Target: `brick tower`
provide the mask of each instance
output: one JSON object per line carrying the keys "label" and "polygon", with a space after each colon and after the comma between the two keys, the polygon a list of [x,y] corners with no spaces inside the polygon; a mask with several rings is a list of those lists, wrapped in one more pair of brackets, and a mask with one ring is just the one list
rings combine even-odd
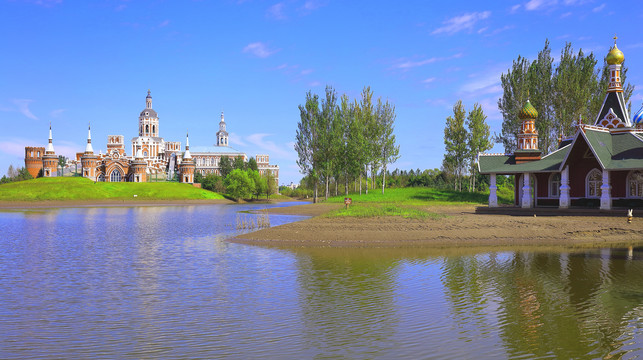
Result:
{"label": "brick tower", "polygon": [[25,167],[35,179],[43,168],[43,156],[45,152],[45,147],[25,147]]}
{"label": "brick tower", "polygon": [[43,176],[45,177],[49,177],[56,176],[53,174],[57,173],[58,161],[58,157],[55,153],[52,141],[52,134],[51,123],[50,125],[49,134],[49,138],[47,146],[45,150],[44,155],[42,158]]}
{"label": "brick tower", "polygon": [[137,147],[136,154],[134,159],[131,163],[130,167],[133,173],[132,181],[137,182],[147,182],[147,172],[146,174],[147,163],[143,155],[142,150],[142,146],[141,141],[137,142]]}
{"label": "brick tower", "polygon": [[180,182],[187,183],[194,183],[194,178],[195,164],[191,156],[189,149],[189,135],[186,135],[186,150],[184,154],[180,165],[179,166],[180,178],[179,176]]}
{"label": "brick tower", "polygon": [[84,177],[91,179],[95,181],[97,180],[96,167],[97,169],[99,158],[94,154],[91,142],[91,130],[89,126],[88,131],[88,135],[86,148],[81,158],[82,173]]}

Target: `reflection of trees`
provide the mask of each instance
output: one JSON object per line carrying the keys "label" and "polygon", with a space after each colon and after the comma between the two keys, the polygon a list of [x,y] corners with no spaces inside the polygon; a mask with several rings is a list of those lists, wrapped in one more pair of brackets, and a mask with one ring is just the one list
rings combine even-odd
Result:
{"label": "reflection of trees", "polygon": [[628,259],[626,251],[614,250],[602,250],[567,254],[547,253],[516,253],[504,259],[477,257],[446,257],[442,276],[445,292],[450,303],[454,321],[464,327],[466,322],[475,321],[475,327],[469,326],[469,333],[459,333],[466,338],[492,332],[497,326],[509,357],[530,357],[553,356],[559,358],[601,357],[610,354],[621,354],[620,349],[631,336],[623,336],[633,329],[628,329],[628,319],[637,318],[638,309],[643,302],[643,254],[635,252],[633,259]]}
{"label": "reflection of trees", "polygon": [[393,336],[396,316],[393,304],[394,297],[395,263],[393,259],[382,261],[382,258],[365,255],[360,251],[347,249],[338,255],[337,249],[323,250],[319,249],[300,254],[298,264],[299,268],[298,275],[300,307],[305,325],[304,337],[308,343],[307,348],[315,349],[317,358],[330,357],[334,358],[343,357],[349,358],[368,354],[372,356],[382,349],[390,347],[390,337]]}

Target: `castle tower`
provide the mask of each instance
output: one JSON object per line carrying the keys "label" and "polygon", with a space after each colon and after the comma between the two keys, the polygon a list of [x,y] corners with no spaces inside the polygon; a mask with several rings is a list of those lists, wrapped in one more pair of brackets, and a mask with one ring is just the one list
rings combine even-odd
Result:
{"label": "castle tower", "polygon": [[515,154],[516,163],[522,163],[541,159],[541,152],[538,148],[538,133],[535,127],[535,120],[539,114],[528,99],[527,101],[519,113],[519,117],[522,121],[522,125],[520,133],[518,133],[517,138],[518,142]]}
{"label": "castle tower", "polygon": [[45,150],[44,156],[42,157],[43,171],[43,177],[52,177],[57,172],[58,162],[58,157],[55,153],[54,146],[53,148],[52,134],[51,123],[50,125],[49,134],[49,138],[47,146]]}
{"label": "castle tower", "polygon": [[43,168],[43,156],[45,152],[45,147],[25,147],[25,167],[30,174],[35,178],[39,175],[40,172]]}
{"label": "castle tower", "polygon": [[152,107],[152,101],[151,92],[149,89],[146,98],[146,106],[140,114],[139,119],[139,136],[154,137],[159,137],[159,120],[158,115]]}
{"label": "castle tower", "polygon": [[137,144],[137,148],[135,157],[131,164],[131,168],[133,175],[133,182],[147,182],[147,175],[146,171],[147,167],[147,163],[144,159],[142,149],[142,145],[139,140]]}
{"label": "castle tower", "polygon": [[221,119],[219,125],[219,130],[216,134],[217,140],[217,146],[228,146],[228,133],[226,130],[226,125],[224,119],[224,114],[222,110],[221,115]]}
{"label": "castle tower", "polygon": [[91,142],[91,129],[89,125],[88,130],[88,135],[86,148],[84,153],[81,158],[81,169],[83,176],[92,180],[96,181],[97,179],[96,169],[97,169],[99,158],[94,154],[93,149]]}
{"label": "castle tower", "polygon": [[183,156],[183,158],[179,166],[180,178],[179,176],[180,182],[187,183],[194,183],[194,178],[195,164],[191,156],[189,149],[189,135],[186,135],[186,150]]}
{"label": "castle tower", "polygon": [[595,125],[610,128],[615,128],[632,127],[633,125],[630,119],[627,109],[624,97],[622,84],[621,73],[622,64],[624,61],[624,54],[617,48],[616,41],[617,37],[614,37],[614,46],[610,50],[605,59],[608,64],[609,80],[608,89],[603,103],[595,121]]}

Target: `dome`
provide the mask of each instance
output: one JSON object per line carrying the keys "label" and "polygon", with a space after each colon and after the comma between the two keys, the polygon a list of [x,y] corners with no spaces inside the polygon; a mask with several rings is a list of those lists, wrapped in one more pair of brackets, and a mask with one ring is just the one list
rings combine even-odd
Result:
{"label": "dome", "polygon": [[624,60],[624,54],[617,48],[616,43],[612,49],[611,49],[606,58],[607,63],[610,65],[622,64]]}
{"label": "dome", "polygon": [[518,115],[520,119],[534,119],[538,117],[538,113],[536,109],[531,104],[529,100],[528,99],[526,103],[520,111]]}
{"label": "dome", "polygon": [[643,124],[643,105],[633,117],[632,122],[634,125]]}
{"label": "dome", "polygon": [[142,110],[140,114],[140,117],[143,118],[157,118],[158,116],[155,110],[154,110],[150,108],[145,108],[147,109]]}

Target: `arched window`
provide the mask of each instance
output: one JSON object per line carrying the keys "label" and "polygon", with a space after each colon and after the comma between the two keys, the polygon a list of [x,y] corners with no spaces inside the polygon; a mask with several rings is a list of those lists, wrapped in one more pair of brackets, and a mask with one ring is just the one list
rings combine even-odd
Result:
{"label": "arched window", "polygon": [[554,173],[550,175],[549,180],[549,196],[554,198],[558,198],[560,195],[560,187],[561,177],[559,173]]}
{"label": "arched window", "polygon": [[149,133],[149,125],[145,125],[145,134],[148,135]]}
{"label": "arched window", "polygon": [[601,170],[596,169],[592,169],[588,174],[586,180],[586,197],[591,198],[597,198],[601,196],[602,174]]}
{"label": "arched window", "polygon": [[121,173],[117,170],[113,170],[110,176],[110,181],[113,182],[121,182],[122,177]]}
{"label": "arched window", "polygon": [[639,171],[632,171],[628,174],[627,183],[627,189],[628,191],[627,196],[630,197],[639,197],[639,198],[643,197],[643,171],[637,170]]}
{"label": "arched window", "polygon": [[156,128],[154,124],[152,127],[152,134],[155,135],[156,133]]}

